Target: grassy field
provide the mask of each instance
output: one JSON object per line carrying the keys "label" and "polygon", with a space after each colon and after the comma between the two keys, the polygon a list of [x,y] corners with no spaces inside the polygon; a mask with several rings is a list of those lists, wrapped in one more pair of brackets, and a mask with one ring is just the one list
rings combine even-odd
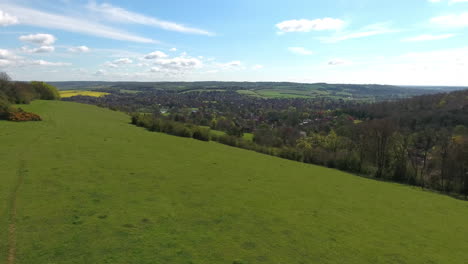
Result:
{"label": "grassy field", "polygon": [[[314,263],[421,263],[468,263],[468,203],[411,187],[365,179],[334,170],[290,161],[210,142],[204,142],[152,132],[130,125],[128,116],[98,107],[65,102],[36,101],[23,109],[42,115],[44,121],[23,123],[0,122],[0,263],[7,263],[9,223],[15,223],[16,264],[122,263],[202,264],[263,263],[285,264]],[[14,221],[9,220],[13,205],[17,209]]]}
{"label": "grassy field", "polygon": [[61,97],[64,98],[81,95],[84,96],[101,97],[109,94],[110,93],[92,91],[74,90],[62,90],[64,91],[59,91]]}
{"label": "grassy field", "polygon": [[[199,127],[210,129],[210,133],[213,135],[218,136],[222,136],[227,134],[223,131],[215,130],[212,129],[208,126],[201,126]],[[253,141],[253,137],[254,137],[253,133],[244,133],[243,135],[243,139],[249,141]]]}

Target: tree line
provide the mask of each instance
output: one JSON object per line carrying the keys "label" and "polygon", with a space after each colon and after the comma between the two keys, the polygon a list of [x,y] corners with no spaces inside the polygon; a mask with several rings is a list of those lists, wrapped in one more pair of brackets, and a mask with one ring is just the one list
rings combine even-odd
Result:
{"label": "tree line", "polygon": [[[210,135],[209,130],[203,130],[204,140],[212,140],[225,144],[302,162],[321,165],[354,173],[369,177],[412,185],[447,193],[468,196],[468,91],[458,91],[445,94],[428,95],[392,102],[369,104],[357,104],[339,109],[317,112],[313,115],[308,115],[311,125],[300,126],[301,115],[295,108],[291,108],[269,112],[260,124],[255,126],[253,142],[242,139],[243,127],[229,114],[215,117],[207,124],[213,129],[224,131],[227,135],[221,136]],[[191,138],[200,128],[197,124],[196,111],[182,116],[179,111],[164,115],[158,114],[139,114],[132,117],[133,123],[157,131]]]}
{"label": "tree line", "polygon": [[56,88],[44,82],[32,81],[34,82],[16,82],[11,79],[9,75],[3,72],[0,72],[0,119],[5,119],[15,121],[35,121],[40,119],[39,115],[24,112],[21,108],[16,108],[12,106],[15,104],[27,104],[36,99],[49,100],[57,100],[61,98]]}
{"label": "tree line", "polygon": [[[297,161],[321,165],[339,169],[372,178],[403,183],[456,195],[468,196],[468,90],[418,96],[407,99],[370,103],[322,98],[282,98],[268,99],[251,97],[232,91],[214,91],[179,93],[175,91],[159,90],[144,90],[135,94],[115,93],[101,98],[79,97],[67,99],[101,106],[137,114],[134,121],[151,130],[189,137],[200,127],[207,127],[227,133],[222,136],[210,135],[210,139],[229,145],[248,149]],[[253,142],[242,138],[242,133],[254,133]]]}

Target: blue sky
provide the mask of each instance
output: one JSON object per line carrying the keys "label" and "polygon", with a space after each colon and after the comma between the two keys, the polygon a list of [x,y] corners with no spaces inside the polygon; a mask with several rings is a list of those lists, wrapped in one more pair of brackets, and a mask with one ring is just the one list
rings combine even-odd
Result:
{"label": "blue sky", "polygon": [[116,1],[60,0],[54,1],[0,0],[0,71],[5,71],[17,80],[40,80],[53,81],[76,80],[141,81],[276,81],[429,85],[468,85],[468,37],[468,0],[331,0],[327,1],[297,0],[282,1],[272,0],[226,0]]}

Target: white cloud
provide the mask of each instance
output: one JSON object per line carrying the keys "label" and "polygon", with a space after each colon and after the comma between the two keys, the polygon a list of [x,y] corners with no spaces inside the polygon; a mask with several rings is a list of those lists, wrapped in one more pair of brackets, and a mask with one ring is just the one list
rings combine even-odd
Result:
{"label": "white cloud", "polygon": [[219,70],[209,70],[204,72],[206,74],[214,74],[219,72]]}
{"label": "white cloud", "polygon": [[162,59],[158,59],[154,62],[160,69],[168,71],[184,71],[202,67],[203,63],[199,59],[195,58],[179,57],[174,57],[176,58]]}
{"label": "white cloud", "polygon": [[56,62],[51,62],[43,60],[37,60],[29,62],[30,65],[47,66],[70,66],[71,64],[72,63]]}
{"label": "white cloud", "polygon": [[118,68],[119,66],[131,64],[134,63],[132,62],[134,61],[129,58],[119,58],[121,59],[117,59],[111,62],[107,62],[103,64],[103,66],[111,68]]}
{"label": "white cloud", "polygon": [[85,53],[90,51],[90,49],[86,46],[79,46],[75,47],[72,47],[67,50],[71,52],[74,53]]}
{"label": "white cloud", "polygon": [[402,41],[411,42],[428,41],[437,40],[447,39],[456,36],[455,34],[444,34],[440,35],[424,34],[425,35],[421,35],[404,39]]}
{"label": "white cloud", "polygon": [[21,57],[16,56],[15,54],[8,50],[4,49],[0,49],[0,66],[3,67],[7,67],[17,65]]}
{"label": "white cloud", "polygon": [[119,65],[130,64],[134,62],[131,59],[127,58],[122,58],[120,59],[114,60],[113,63]]}
{"label": "white cloud", "polygon": [[276,24],[276,28],[282,33],[293,32],[308,32],[312,31],[333,30],[338,30],[342,29],[345,25],[344,21],[340,19],[330,18],[322,18],[324,19],[307,20],[309,19],[290,20],[284,21]]}
{"label": "white cloud", "polygon": [[50,34],[31,34],[29,35],[24,35],[19,37],[19,41],[20,40],[24,42],[27,42],[40,45],[52,45],[56,40],[55,36],[54,36]]}
{"label": "white cloud", "polygon": [[0,59],[9,59],[13,57],[14,55],[9,51],[5,49],[0,49]]}
{"label": "white cloud", "polygon": [[0,60],[0,67],[4,67],[9,66],[11,62],[9,60],[1,59]]}
{"label": "white cloud", "polygon": [[37,27],[57,29],[73,32],[96,36],[99,37],[125,41],[144,43],[158,43],[155,40],[143,37],[119,30],[111,27],[96,23],[91,22],[85,19],[58,14],[49,13],[25,7],[8,4],[4,4],[0,3],[0,8],[1,8],[13,14],[17,17],[21,24],[29,25]]}
{"label": "white cloud", "polygon": [[103,75],[107,72],[104,70],[101,69],[97,70],[94,74],[94,75],[99,76]]}
{"label": "white cloud", "polygon": [[17,17],[11,15],[1,10],[0,11],[0,26],[6,26],[13,25],[18,23],[18,21]]}
{"label": "white cloud", "polygon": [[159,59],[168,57],[168,55],[163,52],[159,51],[155,51],[153,52],[152,52],[144,56],[145,59]]}
{"label": "white cloud", "polygon": [[120,66],[116,64],[111,62],[107,62],[103,64],[103,66],[111,68],[117,68]]}
{"label": "white cloud", "polygon": [[189,27],[184,25],[168,21],[161,20],[141,14],[129,11],[120,7],[113,6],[109,4],[105,3],[101,4],[97,4],[94,2],[90,2],[87,7],[91,10],[99,14],[103,18],[113,21],[123,23],[128,23],[145,25],[160,28],[166,30],[179,32],[186,33],[204,35],[214,35],[211,32],[201,29]]}
{"label": "white cloud", "polygon": [[224,68],[238,68],[242,66],[242,63],[240,61],[236,60],[237,61],[233,61],[225,63],[218,64],[219,67]]}
{"label": "white cloud", "polygon": [[460,28],[464,27],[468,27],[468,12],[463,12],[465,13],[456,14],[452,14],[441,16],[435,17],[430,20],[433,24],[445,27]]}
{"label": "white cloud", "polygon": [[262,65],[257,64],[257,65],[252,66],[252,69],[255,70],[259,70],[264,68],[264,66]]}
{"label": "white cloud", "polygon": [[159,72],[162,70],[158,67],[153,67],[150,69],[150,73],[151,72],[155,73],[153,72]]}
{"label": "white cloud", "polygon": [[42,66],[46,67],[63,66],[69,66],[73,64],[66,62],[53,62],[42,60],[30,60],[16,55],[10,51],[4,49],[0,49],[0,66],[3,67],[16,67],[23,68],[31,66]]}
{"label": "white cloud", "polygon": [[177,50],[177,48],[171,48],[170,51],[172,52],[176,52]]}
{"label": "white cloud", "polygon": [[106,71],[104,70],[97,70],[94,74],[94,75],[99,76],[106,74]]}
{"label": "white cloud", "polygon": [[347,60],[337,58],[333,59],[332,59],[326,63],[331,66],[336,66],[341,65],[350,64],[351,62]]}
{"label": "white cloud", "polygon": [[379,35],[383,34],[392,33],[398,32],[398,30],[392,29],[388,27],[386,23],[377,23],[379,24],[375,24],[369,25],[360,29],[356,31],[344,32],[330,37],[326,37],[320,38],[321,41],[327,43],[334,43],[351,39],[361,38]]}
{"label": "white cloud", "polygon": [[303,47],[289,47],[288,50],[293,53],[301,55],[312,55],[313,53],[313,52]]}
{"label": "white cloud", "polygon": [[56,51],[54,46],[39,46],[41,47],[31,49],[27,47],[23,47],[22,50],[23,52],[30,53],[48,53]]}

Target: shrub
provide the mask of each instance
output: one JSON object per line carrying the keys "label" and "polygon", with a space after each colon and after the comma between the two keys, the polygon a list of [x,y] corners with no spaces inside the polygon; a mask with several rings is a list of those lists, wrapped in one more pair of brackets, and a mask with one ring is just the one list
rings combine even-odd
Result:
{"label": "shrub", "polygon": [[39,96],[39,99],[48,100],[56,100],[60,99],[60,97],[59,93],[55,87],[51,85],[44,82],[40,82],[34,81],[30,83],[32,87]]}
{"label": "shrub", "polygon": [[199,140],[205,141],[209,141],[210,139],[210,130],[205,128],[195,127],[193,131],[193,138]]}
{"label": "shrub", "polygon": [[240,140],[236,137],[234,136],[224,135],[223,135],[218,138],[218,142],[219,142],[226,145],[237,147],[238,145],[238,140]]}
{"label": "shrub", "polygon": [[40,116],[36,114],[27,112],[22,111],[24,110],[19,109],[18,111],[8,112],[8,114],[6,116],[6,120],[19,122],[32,121],[40,121],[42,120]]}

